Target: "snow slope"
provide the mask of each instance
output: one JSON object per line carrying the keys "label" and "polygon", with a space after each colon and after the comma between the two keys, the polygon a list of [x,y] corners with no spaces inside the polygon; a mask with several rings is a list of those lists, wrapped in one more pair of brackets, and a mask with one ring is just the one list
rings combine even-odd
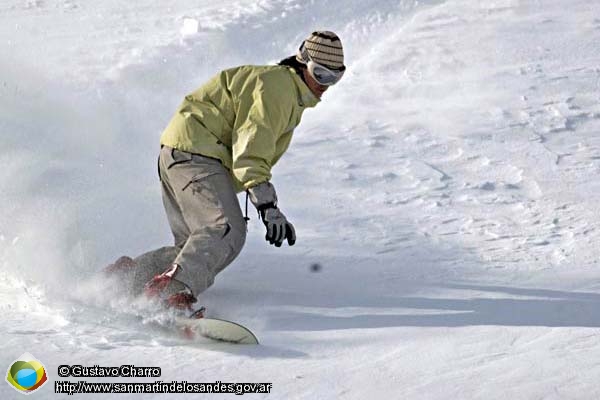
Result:
{"label": "snow slope", "polygon": [[[0,4],[0,131],[4,140],[0,153],[0,253],[1,365],[7,366],[24,352],[32,353],[46,365],[52,383],[60,364],[160,366],[163,381],[214,382],[274,382],[271,395],[246,395],[254,398],[333,399],[391,398],[590,399],[599,398],[600,357],[600,276],[595,245],[599,240],[600,89],[600,4],[583,0],[375,1],[309,1],[286,0],[190,2],[31,0]],[[253,217],[245,250],[200,299],[215,315],[240,321],[254,330],[263,343],[258,347],[192,345],[158,332],[115,310],[129,307],[113,297],[111,288],[88,280],[95,271],[121,254],[135,255],[172,240],[163,214],[155,167],[158,137],[180,99],[219,69],[243,63],[270,63],[293,53],[306,33],[323,28],[336,31],[344,42],[349,69],[342,82],[326,93],[320,106],[307,112],[290,148],[273,173],[283,210],[296,225],[299,238],[296,247],[275,249],[264,243],[261,224]],[[31,396],[61,398],[49,385]],[[0,399],[19,397],[8,385],[0,385]],[[318,274],[309,271],[315,261],[324,266]]]}

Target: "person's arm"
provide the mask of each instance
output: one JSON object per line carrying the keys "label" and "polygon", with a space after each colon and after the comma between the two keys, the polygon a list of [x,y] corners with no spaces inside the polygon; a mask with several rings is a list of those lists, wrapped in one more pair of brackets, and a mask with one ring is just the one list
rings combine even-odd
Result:
{"label": "person's arm", "polygon": [[232,156],[233,160],[232,171],[236,179],[242,183],[244,190],[270,180],[272,164],[276,155],[276,145],[278,137],[283,133],[287,126],[291,110],[289,94],[281,93],[282,88],[277,88],[276,82],[270,82],[264,79],[255,78],[255,81],[245,85],[245,89],[236,97],[236,118],[232,135]]}
{"label": "person's arm", "polygon": [[265,238],[270,244],[280,247],[286,238],[290,246],[294,244],[296,239],[294,227],[279,209],[277,203],[277,197],[274,186],[270,182],[272,165],[276,157],[276,144],[279,137],[287,127],[291,113],[291,100],[296,93],[282,93],[283,88],[274,81],[258,79],[252,85],[248,84],[245,92],[241,93],[237,100],[236,121],[232,135],[233,171],[234,176],[243,184],[249,195],[250,199],[257,209],[267,230]]}

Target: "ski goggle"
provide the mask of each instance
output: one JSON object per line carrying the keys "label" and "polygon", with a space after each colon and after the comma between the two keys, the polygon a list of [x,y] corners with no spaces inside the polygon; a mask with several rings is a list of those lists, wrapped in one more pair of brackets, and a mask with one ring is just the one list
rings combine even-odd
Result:
{"label": "ski goggle", "polygon": [[341,79],[344,74],[345,70],[345,66],[343,66],[339,69],[334,70],[326,67],[312,60],[306,48],[304,43],[300,46],[299,52],[302,60],[307,66],[308,71],[312,78],[314,78],[317,83],[324,86],[330,86],[336,83]]}

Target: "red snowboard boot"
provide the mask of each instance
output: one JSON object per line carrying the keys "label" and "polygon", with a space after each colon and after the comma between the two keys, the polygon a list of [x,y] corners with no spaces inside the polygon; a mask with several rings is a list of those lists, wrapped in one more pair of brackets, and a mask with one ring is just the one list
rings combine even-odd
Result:
{"label": "red snowboard boot", "polygon": [[145,285],[144,290],[145,295],[149,298],[158,298],[162,300],[164,305],[168,308],[173,308],[179,310],[192,311],[192,304],[197,301],[190,288],[181,282],[173,278],[178,273],[181,268],[178,264],[173,264],[161,274],[157,275]]}

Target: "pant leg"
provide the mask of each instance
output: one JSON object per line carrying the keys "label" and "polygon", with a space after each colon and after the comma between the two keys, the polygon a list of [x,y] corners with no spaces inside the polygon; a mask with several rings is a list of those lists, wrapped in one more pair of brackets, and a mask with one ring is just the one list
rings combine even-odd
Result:
{"label": "pant leg", "polygon": [[169,166],[173,164],[174,160],[170,157],[170,153],[166,158],[161,152],[158,162],[158,167],[161,185],[163,204],[172,233],[174,237],[174,246],[165,246],[145,253],[133,259],[138,264],[134,271],[131,287],[133,293],[138,294],[142,291],[145,284],[155,276],[165,271],[175,260],[190,235],[190,231],[185,222],[181,209],[178,204],[172,187],[170,185],[165,172]]}
{"label": "pant leg", "polygon": [[165,246],[142,254],[134,258],[134,260],[137,265],[134,271],[131,289],[132,294],[137,295],[143,291],[144,285],[148,282],[155,276],[165,271],[175,260],[181,249],[175,246]]}
{"label": "pant leg", "polygon": [[[167,171],[179,162],[187,162],[188,158],[178,159],[174,159],[172,155],[172,149],[166,148],[159,157],[159,171],[161,183],[162,198],[165,211],[174,239],[175,247],[181,249],[184,245],[191,233],[189,228],[186,222],[180,205],[172,187],[170,181]],[[170,263],[174,261],[172,259]]]}
{"label": "pant leg", "polygon": [[165,207],[177,246],[182,247],[174,261],[183,268],[176,277],[191,287],[195,294],[201,293],[213,284],[216,275],[234,260],[240,252],[244,244],[246,236],[246,224],[234,188],[231,176],[219,161],[209,158],[164,147],[161,151],[161,177],[167,188]]}

